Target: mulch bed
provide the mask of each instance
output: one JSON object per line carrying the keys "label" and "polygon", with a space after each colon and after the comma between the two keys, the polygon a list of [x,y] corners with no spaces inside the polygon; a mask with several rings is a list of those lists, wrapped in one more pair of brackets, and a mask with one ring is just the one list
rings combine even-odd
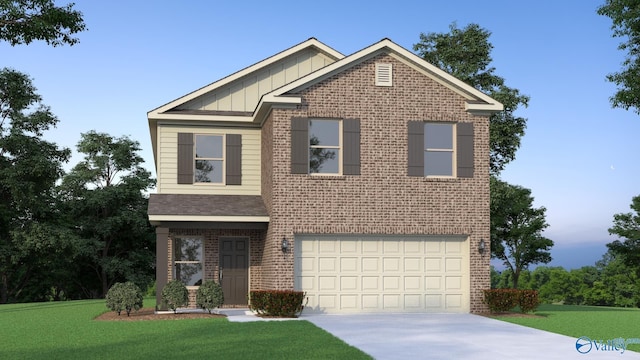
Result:
{"label": "mulch bed", "polygon": [[227,316],[225,315],[215,314],[211,314],[204,312],[173,313],[163,314],[155,314],[155,308],[144,308],[137,311],[132,311],[128,317],[125,310],[119,316],[116,312],[112,311],[107,312],[95,318],[95,320],[102,321],[133,321],[156,320],[175,320],[188,319],[211,318],[222,318]]}
{"label": "mulch bed", "polygon": [[526,318],[544,318],[545,316],[538,315],[530,313],[510,312],[501,312],[497,313],[483,313],[479,314],[479,315],[491,318],[505,317]]}

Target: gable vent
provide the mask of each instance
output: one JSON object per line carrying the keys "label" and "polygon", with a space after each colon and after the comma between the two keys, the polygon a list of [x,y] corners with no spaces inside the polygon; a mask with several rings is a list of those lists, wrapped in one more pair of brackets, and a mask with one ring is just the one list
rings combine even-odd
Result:
{"label": "gable vent", "polygon": [[392,86],[392,64],[376,63],[375,86]]}

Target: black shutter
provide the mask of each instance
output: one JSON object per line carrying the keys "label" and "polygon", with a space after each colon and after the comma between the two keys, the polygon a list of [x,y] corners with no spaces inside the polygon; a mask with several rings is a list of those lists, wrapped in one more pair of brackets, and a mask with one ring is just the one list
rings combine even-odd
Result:
{"label": "black shutter", "polygon": [[343,124],[343,175],[360,175],[360,119],[344,119]]}
{"label": "black shutter", "polygon": [[474,130],[473,123],[457,123],[457,177],[466,178],[471,178],[474,174]]}
{"label": "black shutter", "polygon": [[420,121],[408,121],[408,176],[417,176],[424,177],[424,154],[425,150],[424,145],[424,122]]}
{"label": "black shutter", "polygon": [[237,134],[226,134],[226,154],[225,158],[226,164],[225,163],[226,171],[226,185],[241,185],[242,171],[241,172],[242,165],[241,160],[242,142],[241,135]]}
{"label": "black shutter", "polygon": [[296,174],[307,174],[309,170],[309,151],[308,128],[308,118],[292,118],[291,123],[291,173]]}
{"label": "black shutter", "polygon": [[195,161],[193,151],[194,153],[194,138],[192,133],[178,133],[177,164],[177,184],[193,184],[194,176],[194,165]]}

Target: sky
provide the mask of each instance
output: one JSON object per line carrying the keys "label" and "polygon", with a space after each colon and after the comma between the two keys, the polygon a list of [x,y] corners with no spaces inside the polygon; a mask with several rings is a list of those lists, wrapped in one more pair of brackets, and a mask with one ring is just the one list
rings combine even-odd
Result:
{"label": "sky", "polygon": [[[606,81],[606,75],[620,70],[625,54],[616,49],[621,40],[611,37],[610,19],[596,14],[596,10],[605,0],[475,1],[327,1],[319,2],[283,1],[204,1],[76,0],[74,8],[82,12],[88,30],[78,35],[80,44],[52,48],[41,42],[12,47],[5,43],[0,43],[0,67],[8,67],[29,74],[43,99],[60,121],[56,129],[46,133],[45,139],[75,150],[80,134],[93,130],[116,136],[128,136],[140,142],[145,165],[155,175],[146,112],[313,37],[347,56],[386,37],[409,50],[419,41],[419,33],[448,32],[453,21],[460,28],[474,22],[491,32],[493,66],[496,74],[505,78],[508,85],[531,97],[528,107],[515,113],[528,119],[526,132],[515,160],[507,165],[500,177],[505,181],[531,189],[535,207],[545,206],[548,226],[544,235],[554,241],[551,266],[563,266],[568,269],[594,264],[606,251],[605,244],[617,238],[608,234],[615,213],[629,212],[632,197],[640,194],[640,140],[640,114],[610,107],[609,97],[615,93],[616,86]],[[66,169],[82,159],[75,153]]]}

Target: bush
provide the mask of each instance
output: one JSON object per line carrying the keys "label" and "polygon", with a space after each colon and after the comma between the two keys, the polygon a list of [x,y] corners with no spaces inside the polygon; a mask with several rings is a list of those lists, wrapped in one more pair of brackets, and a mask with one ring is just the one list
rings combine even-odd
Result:
{"label": "bush", "polygon": [[484,302],[488,305],[491,312],[506,312],[517,306],[519,306],[522,313],[534,311],[539,306],[538,292],[535,290],[530,290],[526,289],[522,290],[516,289],[492,289],[488,290],[484,290]]}
{"label": "bush", "polygon": [[224,301],[223,292],[221,286],[217,283],[212,280],[207,280],[201,285],[197,291],[196,296],[196,304],[198,307],[206,310],[210,313],[213,308],[217,308],[221,306]]}
{"label": "bush", "polygon": [[306,293],[301,291],[285,290],[259,290],[259,291],[250,291],[250,309],[254,311],[259,315],[279,317],[297,317],[302,311],[304,307],[303,303]]}
{"label": "bush", "polygon": [[129,316],[132,309],[137,311],[143,306],[143,296],[139,287],[130,281],[125,283],[115,283],[109,290],[106,295],[106,306],[113,311],[120,315],[122,310],[126,310],[127,316]]}
{"label": "bush", "polygon": [[162,303],[172,310],[175,314],[177,312],[177,308],[189,305],[188,304],[188,291],[185,285],[181,281],[177,280],[173,280],[166,284],[162,291]]}
{"label": "bush", "polygon": [[518,305],[519,299],[519,291],[516,289],[490,289],[488,290],[484,290],[484,301],[488,306],[491,312],[505,312],[510,310]]}
{"label": "bush", "polygon": [[536,310],[540,302],[539,303],[538,291],[534,290],[520,290],[519,299],[519,305],[521,312],[525,313],[530,312]]}

